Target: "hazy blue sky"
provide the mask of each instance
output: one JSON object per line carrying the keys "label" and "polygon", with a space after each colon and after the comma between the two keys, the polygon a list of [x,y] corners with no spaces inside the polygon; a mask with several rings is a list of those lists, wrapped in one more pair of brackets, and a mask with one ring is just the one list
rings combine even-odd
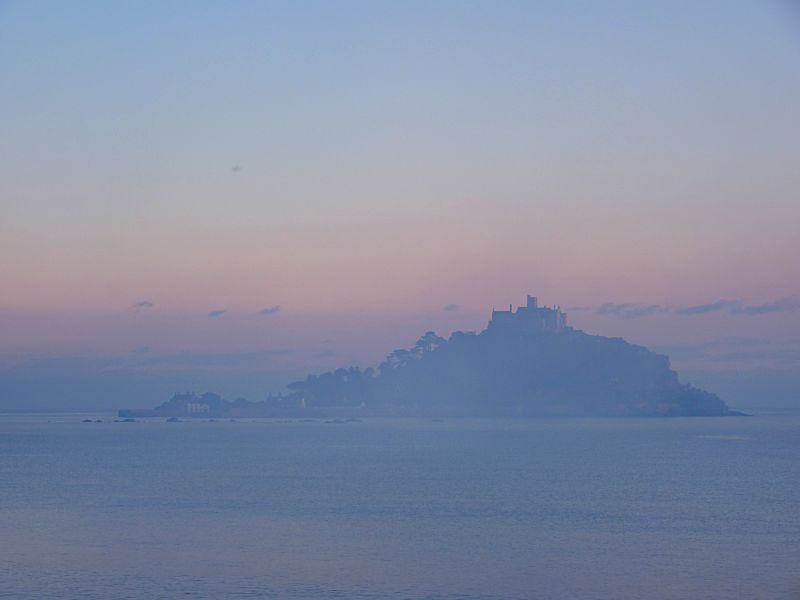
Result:
{"label": "hazy blue sky", "polygon": [[[242,370],[220,384],[232,393],[249,369],[268,373],[278,388],[291,373],[354,361],[370,363],[424,331],[482,327],[492,306],[522,302],[527,291],[570,309],[572,323],[671,350],[677,364],[699,371],[777,369],[800,380],[800,225],[800,9],[790,1],[757,2],[398,2],[392,3],[0,2],[0,355],[0,404],[24,395],[16,380],[50,382],[40,360],[123,360],[126,376],[151,377],[157,368],[130,356],[150,355],[177,380],[212,385],[221,366],[207,357],[177,368],[173,356],[210,356]],[[241,393],[268,384],[249,375]]]}

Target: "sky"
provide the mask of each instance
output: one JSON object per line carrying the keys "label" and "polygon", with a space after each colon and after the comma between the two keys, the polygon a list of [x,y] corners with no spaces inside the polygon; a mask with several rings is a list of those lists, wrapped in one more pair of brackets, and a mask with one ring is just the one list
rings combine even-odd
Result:
{"label": "sky", "polygon": [[0,2],[0,408],[111,406],[118,398],[150,406],[177,389],[211,389],[255,399],[305,374],[342,365],[374,363],[424,332],[483,328],[493,307],[522,303],[528,292],[568,310],[571,323],[594,333],[623,337],[668,353],[683,377],[745,402],[793,402],[800,387],[800,52],[800,8],[789,0],[675,2],[135,2]]}

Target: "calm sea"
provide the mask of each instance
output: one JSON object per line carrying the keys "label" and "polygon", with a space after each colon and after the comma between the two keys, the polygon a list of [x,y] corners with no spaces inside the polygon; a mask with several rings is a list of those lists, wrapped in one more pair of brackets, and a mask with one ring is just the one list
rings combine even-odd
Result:
{"label": "calm sea", "polygon": [[116,423],[102,414],[103,423],[82,423],[83,415],[0,415],[0,598],[150,599],[154,598],[531,599],[800,599],[800,414],[768,416],[655,420],[369,420],[353,423],[249,421]]}

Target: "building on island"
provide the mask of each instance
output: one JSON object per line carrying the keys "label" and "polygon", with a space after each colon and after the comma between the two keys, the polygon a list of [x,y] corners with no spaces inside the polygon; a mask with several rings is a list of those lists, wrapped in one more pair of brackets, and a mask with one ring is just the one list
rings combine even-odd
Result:
{"label": "building on island", "polygon": [[526,305],[518,307],[515,312],[510,304],[508,310],[493,310],[491,319],[488,325],[490,330],[503,330],[508,329],[521,330],[527,332],[537,332],[541,331],[558,332],[569,329],[566,322],[566,314],[558,307],[539,307],[537,297],[528,295]]}

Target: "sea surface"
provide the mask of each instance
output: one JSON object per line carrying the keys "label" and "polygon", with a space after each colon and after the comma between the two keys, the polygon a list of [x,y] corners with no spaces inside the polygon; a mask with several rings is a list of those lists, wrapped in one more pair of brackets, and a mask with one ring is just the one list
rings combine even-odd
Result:
{"label": "sea surface", "polygon": [[522,420],[369,420],[345,423],[258,420],[166,423],[162,420],[122,423],[107,415],[0,415],[0,598],[151,599],[159,598],[418,599],[800,599],[800,413],[719,418]]}

